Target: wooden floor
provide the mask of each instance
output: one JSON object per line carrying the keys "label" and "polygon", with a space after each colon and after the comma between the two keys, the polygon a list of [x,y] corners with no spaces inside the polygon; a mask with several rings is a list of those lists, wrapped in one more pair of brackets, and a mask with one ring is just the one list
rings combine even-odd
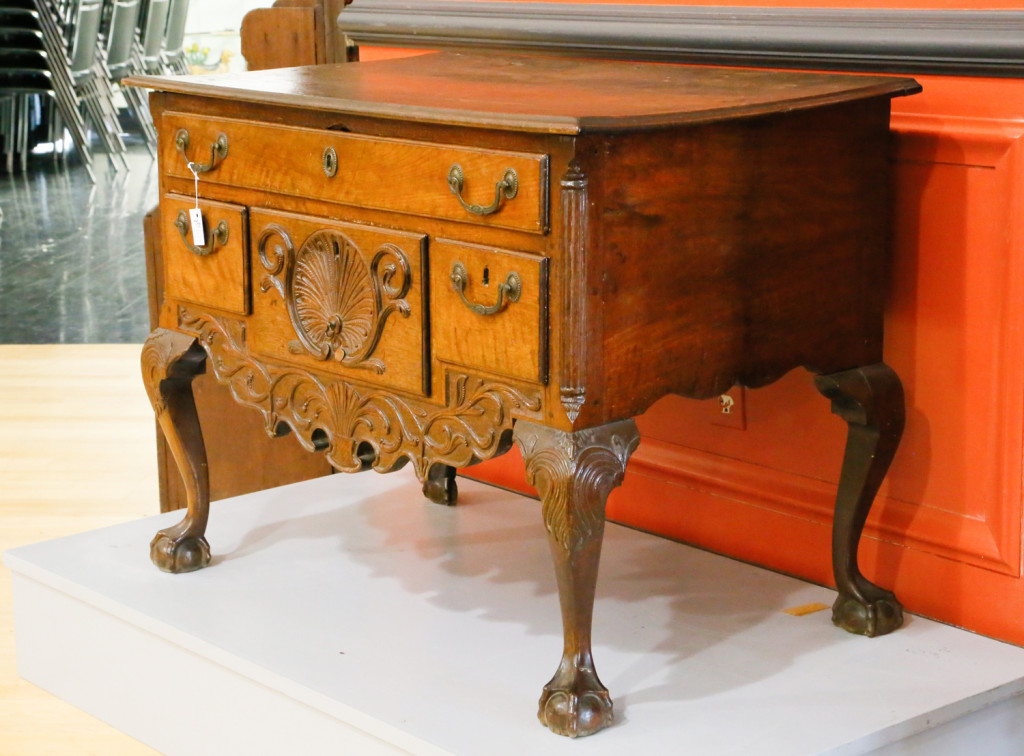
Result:
{"label": "wooden floor", "polygon": [[[156,514],[159,508],[153,417],[139,374],[140,345],[0,345],[0,550]],[[17,677],[9,570],[0,566],[0,756],[138,755],[156,752]]]}

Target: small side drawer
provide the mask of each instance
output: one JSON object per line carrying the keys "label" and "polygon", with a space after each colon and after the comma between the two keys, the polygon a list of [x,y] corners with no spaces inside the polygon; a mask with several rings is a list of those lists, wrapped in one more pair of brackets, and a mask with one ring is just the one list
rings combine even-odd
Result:
{"label": "small side drawer", "polygon": [[436,239],[431,245],[431,299],[433,346],[437,359],[514,378],[546,383],[548,375],[548,259],[527,254]]}
{"label": "small side drawer", "polygon": [[237,205],[200,199],[205,231],[205,243],[201,248],[194,245],[187,211],[195,207],[195,198],[167,193],[161,201],[161,211],[165,289],[167,297],[244,315],[249,314],[250,300],[247,247],[248,229],[246,208]]}
{"label": "small side drawer", "polygon": [[418,394],[430,394],[429,356],[424,305],[426,278],[426,239],[424,235],[255,208],[251,210],[251,261],[254,291],[248,338],[250,348],[257,353],[361,381]]}
{"label": "small side drawer", "polygon": [[[210,167],[200,174],[200,181],[265,190],[288,195],[327,200],[355,206],[544,234],[548,226],[548,155],[403,140],[229,119],[201,119],[181,113],[166,113],[159,156],[164,174],[191,180],[188,160]],[[187,147],[180,151],[180,134],[187,134]]]}

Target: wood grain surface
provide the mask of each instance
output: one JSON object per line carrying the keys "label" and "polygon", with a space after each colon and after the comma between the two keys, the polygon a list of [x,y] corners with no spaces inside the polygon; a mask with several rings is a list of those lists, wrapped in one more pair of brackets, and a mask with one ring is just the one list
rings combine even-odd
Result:
{"label": "wood grain surface", "polygon": [[[131,77],[127,83],[162,91],[398,119],[479,127],[498,126],[515,130],[567,134],[658,127],[707,122],[839,103],[855,99],[912,94],[921,88],[910,78],[808,74],[705,67],[688,67],[521,56],[499,56],[446,52],[356,65],[338,64],[197,77]],[[457,78],[450,76],[453,68],[466,72]]]}
{"label": "wood grain surface", "polygon": [[[1,345],[0,350],[0,396],[19,398],[15,401],[0,401],[0,551],[156,514],[159,502],[153,415],[143,387],[139,366],[140,345]],[[10,574],[6,567],[0,567],[0,753],[4,756],[79,756],[86,753],[108,756],[148,756],[157,752],[19,678],[16,671]]]}
{"label": "wood grain surface", "polygon": [[[196,203],[195,198],[176,195],[165,195],[162,200],[162,222],[161,237],[165,245],[164,254],[169,263],[166,268],[165,284],[167,295],[185,301],[212,307],[240,315],[247,315],[250,309],[248,262],[246,255],[248,228],[246,208],[226,203],[204,200],[198,203],[203,215],[206,241],[200,247],[210,250],[208,254],[200,255],[193,252],[189,245],[196,246],[190,230],[183,239],[176,224],[178,216],[194,208]],[[226,243],[220,244],[214,237],[214,230],[222,221],[227,223],[228,232]]]}
{"label": "wood grain surface", "polygon": [[[261,210],[252,210],[252,266],[255,291],[253,313],[247,324],[247,341],[252,352],[299,365],[307,369],[329,372],[356,380],[419,394],[430,393],[429,343],[425,333],[425,308],[423,302],[427,285],[424,274],[425,237],[421,234],[374,228],[351,223],[327,222],[320,218]],[[272,282],[270,271],[261,260],[259,238],[264,234],[272,234],[275,229],[284,229],[291,239],[298,259],[305,249],[312,249],[312,240],[328,237],[342,245],[364,277],[362,287],[350,286],[337,295],[339,281],[320,281],[324,301],[308,302],[308,309],[323,308],[325,313],[340,309],[347,312],[349,324],[356,320],[354,309],[357,299],[371,300],[370,272],[372,259],[383,249],[394,250],[383,259],[377,286],[383,286],[383,268],[395,264],[394,287],[409,285],[404,297],[384,302],[404,302],[408,315],[396,310],[385,318],[379,341],[366,358],[353,364],[341,361],[339,353],[321,360],[298,341],[298,329],[290,317],[285,298]],[[296,290],[305,287],[309,300],[316,296],[314,280],[301,280],[296,273]],[[401,272],[397,263],[399,253],[408,264],[407,272]],[[361,344],[372,342],[372,336],[355,340]],[[379,370],[372,369],[371,361],[379,361]],[[268,244],[278,244],[278,239],[267,237]],[[280,282],[287,276],[282,272],[276,278]],[[367,323],[365,334],[372,330]],[[310,321],[310,330],[317,327]],[[351,270],[347,277],[355,278]]]}
{"label": "wood grain surface", "polygon": [[[535,382],[545,382],[547,377],[547,274],[548,260],[520,253],[437,239],[431,246],[431,262],[434,272],[431,282],[432,322],[431,327],[436,359],[443,362],[481,369],[500,375]],[[462,263],[468,275],[464,294],[467,302],[492,308],[498,303],[498,288],[514,273],[521,281],[521,294],[516,302],[503,297],[501,309],[492,314],[478,314],[468,308],[452,285],[450,275],[456,262]]]}
{"label": "wood grain surface", "polygon": [[[323,199],[346,204],[498,227],[543,233],[547,224],[546,205],[547,157],[542,154],[528,154],[390,139],[220,118],[202,118],[175,112],[162,114],[164,132],[172,137],[182,127],[190,134],[189,158],[198,162],[208,160],[210,147],[222,133],[228,137],[229,153],[211,170],[201,174],[199,183],[246,187],[311,199]],[[465,178],[462,195],[467,203],[488,206],[495,200],[495,186],[508,168],[518,175],[518,191],[513,199],[503,199],[496,213],[477,216],[466,211],[449,188],[448,175],[452,165],[461,165]],[[173,138],[161,140],[161,168],[167,175],[192,180],[185,157],[178,151]],[[323,167],[325,150],[333,149],[339,169],[335,176],[326,175]],[[333,127],[349,129],[341,123]]]}

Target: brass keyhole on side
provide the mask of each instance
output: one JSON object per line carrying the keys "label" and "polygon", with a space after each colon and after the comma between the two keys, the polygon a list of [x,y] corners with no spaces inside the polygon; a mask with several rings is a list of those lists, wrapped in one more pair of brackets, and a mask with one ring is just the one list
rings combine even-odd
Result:
{"label": "brass keyhole on side", "polygon": [[489,286],[489,267],[485,266],[482,273],[482,286]]}

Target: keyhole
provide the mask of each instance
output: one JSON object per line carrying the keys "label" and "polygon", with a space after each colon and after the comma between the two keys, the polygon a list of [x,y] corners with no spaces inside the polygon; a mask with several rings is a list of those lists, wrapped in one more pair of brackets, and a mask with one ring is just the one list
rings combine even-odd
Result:
{"label": "keyhole", "polygon": [[483,270],[482,278],[482,282],[483,286],[489,286],[489,267],[485,266]]}

